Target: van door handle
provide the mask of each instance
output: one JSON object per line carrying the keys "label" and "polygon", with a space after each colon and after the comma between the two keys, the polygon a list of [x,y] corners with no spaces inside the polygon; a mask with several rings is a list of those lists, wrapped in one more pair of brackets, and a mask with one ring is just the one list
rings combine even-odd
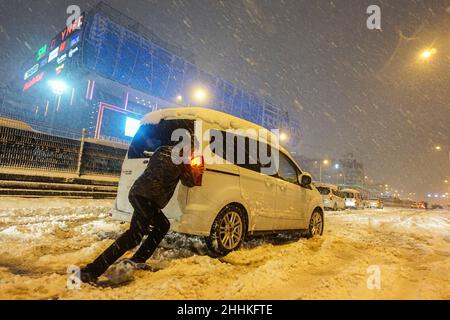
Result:
{"label": "van door handle", "polygon": [[145,160],[144,159],[143,164],[148,164],[149,162],[149,160]]}

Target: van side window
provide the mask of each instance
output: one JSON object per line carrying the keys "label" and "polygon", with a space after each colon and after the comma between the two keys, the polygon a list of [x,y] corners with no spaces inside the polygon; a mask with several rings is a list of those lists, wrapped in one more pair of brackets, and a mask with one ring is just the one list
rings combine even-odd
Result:
{"label": "van side window", "polygon": [[[213,143],[220,135],[223,142],[221,150],[215,150],[215,148],[211,148],[212,152],[231,163],[235,164],[240,167],[254,171],[259,172],[261,171],[258,162],[257,156],[258,144],[256,140],[223,131],[212,129],[211,132],[211,139],[210,143]],[[254,155],[254,150],[257,153]]]}
{"label": "van side window", "polygon": [[280,152],[279,162],[280,160],[279,166],[278,175],[281,179],[295,184],[299,184],[298,181],[298,171],[297,169],[292,163],[284,154]]}

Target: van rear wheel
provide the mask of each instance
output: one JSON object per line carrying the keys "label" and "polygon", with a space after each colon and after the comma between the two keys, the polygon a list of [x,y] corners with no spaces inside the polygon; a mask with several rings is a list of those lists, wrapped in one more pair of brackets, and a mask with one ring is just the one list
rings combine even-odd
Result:
{"label": "van rear wheel", "polygon": [[244,240],[247,229],[245,215],[242,208],[236,205],[229,205],[222,209],[216,218],[211,228],[210,236],[206,238],[206,243],[212,257],[222,257],[239,248]]}

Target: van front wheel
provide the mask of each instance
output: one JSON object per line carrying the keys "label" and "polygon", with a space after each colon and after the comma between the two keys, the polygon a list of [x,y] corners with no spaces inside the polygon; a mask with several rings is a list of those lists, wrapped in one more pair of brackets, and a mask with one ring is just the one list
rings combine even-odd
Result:
{"label": "van front wheel", "polygon": [[206,238],[206,242],[207,246],[210,251],[210,255],[214,257],[221,257],[240,247],[244,239],[247,228],[244,211],[239,206],[233,205],[228,205],[219,213],[214,222],[211,229],[210,236]]}

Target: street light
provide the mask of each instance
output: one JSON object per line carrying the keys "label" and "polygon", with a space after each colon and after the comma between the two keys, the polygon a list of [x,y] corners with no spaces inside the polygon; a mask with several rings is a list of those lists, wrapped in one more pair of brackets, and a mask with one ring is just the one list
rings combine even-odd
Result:
{"label": "street light", "polygon": [[434,48],[427,48],[420,53],[419,58],[423,61],[429,60],[431,57],[437,53],[437,50]]}
{"label": "street light", "polygon": [[[437,145],[433,148],[437,151],[441,151],[443,150],[442,146],[438,145]],[[448,163],[450,168],[450,148],[447,147],[448,153]]]}
{"label": "street light", "polygon": [[288,140],[288,135],[286,133],[282,132],[279,137],[280,141],[283,142]]}
{"label": "street light", "polygon": [[205,104],[208,98],[208,94],[207,90],[203,87],[199,87],[201,86],[194,88],[192,96],[193,99],[196,104]]}
{"label": "street light", "polygon": [[322,163],[323,165],[327,165],[331,162],[330,161],[326,159],[326,160],[321,161],[320,163],[319,170],[319,174],[320,178],[319,180],[321,184],[322,182]]}
{"label": "street light", "polygon": [[67,85],[64,81],[58,80],[52,80],[48,82],[51,88],[53,93],[58,96],[61,96],[67,89]]}

